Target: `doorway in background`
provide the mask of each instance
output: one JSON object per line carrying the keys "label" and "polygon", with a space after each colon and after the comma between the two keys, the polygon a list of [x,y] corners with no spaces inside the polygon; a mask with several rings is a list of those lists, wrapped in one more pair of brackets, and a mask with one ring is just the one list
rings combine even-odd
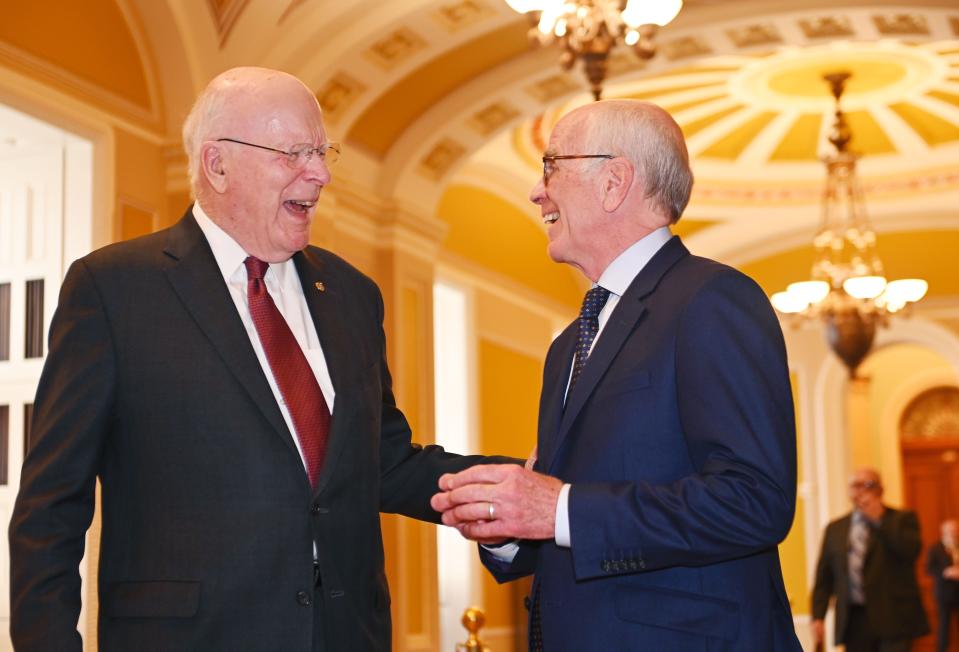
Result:
{"label": "doorway in background", "polygon": [[[19,484],[21,464],[30,444],[32,402],[45,356],[49,325],[65,270],[71,259],[90,250],[92,229],[93,143],[0,104],[0,528],[6,533]],[[0,652],[12,650],[9,635],[9,549],[5,543],[0,548]]]}

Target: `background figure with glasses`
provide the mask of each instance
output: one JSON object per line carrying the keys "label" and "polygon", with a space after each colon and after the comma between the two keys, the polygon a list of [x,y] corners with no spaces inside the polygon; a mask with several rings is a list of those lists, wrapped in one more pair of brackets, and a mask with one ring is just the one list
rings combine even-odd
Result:
{"label": "background figure with glasses", "polygon": [[429,502],[439,477],[479,461],[413,445],[408,423],[395,404],[386,363],[382,297],[374,283],[335,255],[308,245],[312,216],[339,149],[327,139],[316,98],[300,81],[282,72],[242,67],[221,74],[202,92],[185,123],[183,133],[196,202],[176,225],[153,235],[103,248],[75,262],[68,271],[51,328],[50,352],[36,396],[32,448],[25,461],[10,532],[13,643],[19,652],[79,651],[80,563],[93,512],[96,479],[102,486],[102,526],[99,567],[99,648],[112,651],[297,652],[381,651],[390,648],[390,601],[385,575],[379,511],[439,521]]}
{"label": "background figure with glasses", "polygon": [[926,572],[934,581],[934,595],[937,611],[937,652],[946,652],[949,648],[950,635],[954,625],[954,617],[959,614],[959,521],[952,518],[941,523],[941,538],[929,548],[926,560]]}
{"label": "background figure with glasses", "polygon": [[681,129],[664,110],[646,102],[619,100],[593,103],[570,112],[555,125],[544,158],[544,175],[530,193],[547,226],[551,259],[577,267],[592,283],[579,316],[553,343],[546,357],[539,417],[538,457],[532,470],[504,465],[477,467],[442,478],[433,505],[466,536],[486,544],[480,551],[485,563],[500,582],[534,573],[530,610],[530,647],[535,650],[800,651],[784,587],[777,548],[793,521],[796,486],[795,423],[783,335],[767,298],[755,282],[730,267],[691,254],[669,228],[685,210],[693,181]]}
{"label": "background figure with glasses", "polygon": [[821,646],[824,638],[824,620],[831,598],[835,597],[835,644],[844,644],[847,652],[907,652],[911,647],[913,639],[928,633],[929,628],[921,602],[915,569],[921,546],[918,519],[913,511],[892,509],[882,502],[883,487],[879,473],[873,468],[861,468],[854,472],[849,481],[849,496],[854,508],[852,512],[830,523],[826,528],[818,561],[812,598],[813,635],[816,643]]}

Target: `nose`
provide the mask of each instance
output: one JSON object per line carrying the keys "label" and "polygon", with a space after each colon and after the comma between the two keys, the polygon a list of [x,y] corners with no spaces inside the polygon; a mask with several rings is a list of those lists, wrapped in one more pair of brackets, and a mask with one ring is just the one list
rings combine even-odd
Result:
{"label": "nose", "polygon": [[332,176],[330,170],[323,157],[315,153],[309,160],[304,168],[303,173],[307,181],[323,186],[327,185],[331,180]]}
{"label": "nose", "polygon": [[536,205],[541,205],[547,200],[546,186],[543,178],[541,177],[530,191],[529,200]]}

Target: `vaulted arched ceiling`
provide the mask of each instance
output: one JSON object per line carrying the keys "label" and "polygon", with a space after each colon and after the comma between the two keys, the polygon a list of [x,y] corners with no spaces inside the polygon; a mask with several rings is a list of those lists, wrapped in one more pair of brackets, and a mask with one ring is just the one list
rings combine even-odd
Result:
{"label": "vaulted arched ceiling", "polygon": [[[174,150],[179,138],[179,125],[196,93],[212,75],[235,65],[264,65],[288,70],[306,80],[323,104],[330,132],[347,144],[340,178],[377,191],[381,200],[394,201],[425,212],[468,209],[443,200],[451,188],[476,188],[536,222],[525,195],[538,174],[538,158],[550,128],[564,111],[589,99],[579,71],[560,72],[556,50],[529,47],[524,36],[528,23],[499,0],[96,0],[82,3],[39,0],[6,7],[0,26],[0,63],[42,70],[60,89],[117,111]],[[815,226],[824,171],[820,162],[832,104],[821,74],[839,67],[854,73],[843,102],[853,129],[870,210],[880,232],[956,231],[959,179],[959,7],[954,0],[689,0],[677,19],[658,34],[659,54],[646,64],[623,52],[613,57],[606,96],[648,98],[672,111],[687,135],[697,178],[694,200],[680,227],[697,250],[743,264],[804,247]]]}

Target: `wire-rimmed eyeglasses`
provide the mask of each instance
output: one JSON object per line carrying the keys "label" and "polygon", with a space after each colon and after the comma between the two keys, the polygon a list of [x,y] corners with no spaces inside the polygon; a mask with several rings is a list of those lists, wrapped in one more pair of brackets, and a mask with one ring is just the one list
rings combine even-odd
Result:
{"label": "wire-rimmed eyeglasses", "polygon": [[327,167],[331,167],[338,161],[341,150],[340,144],[335,142],[326,143],[317,147],[307,143],[294,145],[287,151],[230,138],[218,138],[217,142],[226,141],[273,152],[285,155],[288,166],[294,169],[303,169],[315,155],[319,155]]}
{"label": "wire-rimmed eyeglasses", "polygon": [[544,185],[548,184],[549,178],[555,170],[554,162],[558,160],[579,159],[592,159],[596,158],[609,159],[615,158],[615,156],[610,154],[572,154],[568,155],[545,155],[542,157],[543,169],[543,177]]}

